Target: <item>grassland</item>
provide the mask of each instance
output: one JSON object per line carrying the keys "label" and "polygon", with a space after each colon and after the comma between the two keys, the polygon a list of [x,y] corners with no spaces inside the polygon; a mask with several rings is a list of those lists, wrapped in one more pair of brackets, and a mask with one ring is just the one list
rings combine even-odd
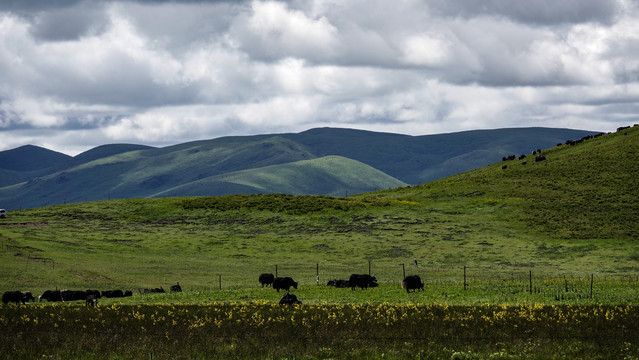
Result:
{"label": "grassland", "polygon": [[189,305],[172,304],[152,305],[116,305],[91,308],[68,306],[29,306],[17,311],[0,307],[0,353],[15,359],[52,358],[114,359],[123,358],[197,359],[228,358],[266,359],[303,358],[380,358],[513,359],[524,358],[543,359],[578,358],[601,359],[636,358],[638,350],[636,340],[639,308],[628,306],[550,306],[538,305],[500,306],[452,306],[437,304],[424,305],[368,304],[326,304],[283,307],[266,302]]}
{"label": "grassland", "polygon": [[1,266],[4,287],[39,291],[51,288],[135,288],[166,286],[177,281],[192,289],[211,289],[219,287],[219,275],[225,287],[254,287],[258,273],[275,272],[276,264],[281,274],[293,276],[304,285],[315,284],[318,265],[321,280],[346,277],[353,272],[366,273],[370,267],[381,283],[398,283],[402,277],[401,264],[411,264],[417,259],[420,267],[408,267],[409,272],[418,273],[428,282],[453,278],[460,283],[464,266],[477,277],[525,276],[530,272],[546,277],[635,276],[639,268],[638,222],[639,216],[639,172],[639,127],[589,140],[575,146],[562,146],[542,151],[548,160],[536,163],[532,158],[502,162],[428,184],[343,198],[312,196],[264,195],[119,200],[73,204],[15,211],[0,222]]}
{"label": "grassland", "polygon": [[[100,306],[124,311],[162,312],[166,318],[168,303],[181,311],[214,311],[231,303],[238,312],[243,306],[279,309],[293,323],[316,311],[317,319],[328,319],[340,307],[387,305],[410,318],[409,306],[460,307],[447,321],[445,316],[432,318],[426,327],[402,323],[375,323],[371,330],[409,335],[376,337],[364,332],[342,345],[341,336],[362,328],[346,315],[347,326],[301,328],[288,324],[259,331],[276,334],[275,340],[294,338],[299,331],[303,335],[288,348],[249,334],[241,321],[216,343],[215,317],[205,321],[206,335],[185,330],[181,338],[164,345],[156,335],[146,336],[137,322],[139,344],[121,340],[133,352],[122,352],[122,359],[143,355],[169,358],[194,339],[183,357],[252,357],[261,346],[269,346],[259,358],[325,357],[377,358],[382,352],[396,358],[562,358],[637,358],[637,324],[639,236],[639,126],[574,145],[542,150],[546,160],[537,163],[531,158],[498,163],[428,184],[341,198],[318,196],[263,195],[120,200],[74,204],[14,211],[0,223],[0,268],[3,289],[41,291],[52,288],[93,289],[167,287],[178,281],[186,292],[135,296],[124,300],[102,300]],[[118,327],[115,318],[96,325],[89,310],[77,305],[47,306],[3,307],[3,337],[16,346],[2,350],[26,358],[55,342],[57,351],[43,355],[79,357],[88,340],[60,340],[68,331],[77,336]],[[301,284],[295,292],[304,303],[302,308],[285,310],[274,305],[282,295],[258,286],[257,277],[261,272],[292,276]],[[27,329],[48,310],[67,320],[78,312],[77,327],[66,325],[65,331],[43,332],[33,338],[9,331],[18,316]],[[332,278],[347,278],[349,274],[370,272],[379,279],[381,287],[364,291],[327,288],[321,284]],[[495,305],[515,312],[544,304],[537,323],[528,315],[509,315],[505,326],[489,326]],[[408,294],[398,286],[404,274],[419,274],[426,283],[426,291]],[[118,337],[113,335],[88,353],[118,358]],[[565,307],[590,315],[578,322],[558,322],[553,309]],[[312,340],[311,331],[330,332],[335,335],[323,342]],[[486,323],[470,323],[464,313],[470,309]],[[455,334],[433,336],[434,331],[454,327]],[[611,322],[603,309],[624,313]],[[370,312],[371,323],[380,317]],[[175,321],[194,322],[189,317]],[[520,331],[521,336],[505,336]],[[566,337],[556,335],[565,329]]]}

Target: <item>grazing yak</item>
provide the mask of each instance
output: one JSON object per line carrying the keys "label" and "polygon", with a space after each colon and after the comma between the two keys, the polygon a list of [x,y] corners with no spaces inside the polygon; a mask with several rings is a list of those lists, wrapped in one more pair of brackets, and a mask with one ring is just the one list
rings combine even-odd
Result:
{"label": "grazing yak", "polygon": [[165,293],[165,291],[162,286],[159,288],[152,288],[150,289],[146,288],[142,290],[139,289],[137,290],[141,293],[147,294],[145,293]]}
{"label": "grazing yak", "polygon": [[333,280],[329,280],[327,283],[327,286],[333,286],[337,288],[346,288],[350,287],[349,281],[348,280],[334,279]]}
{"label": "grazing yak", "polygon": [[102,291],[102,297],[109,298],[117,298],[124,297],[124,292],[123,294],[122,290],[105,290],[107,291]]}
{"label": "grazing yak", "polygon": [[89,296],[89,295],[86,291],[76,290],[61,290],[61,293],[60,291],[62,301],[75,301],[86,300],[87,296]]}
{"label": "grazing yak", "polygon": [[422,291],[424,290],[424,283],[423,283],[418,275],[410,275],[406,277],[405,277],[403,281],[402,282],[402,288],[406,289],[407,293],[411,291],[409,290],[417,291],[418,289]]}
{"label": "grazing yak", "polygon": [[271,273],[264,273],[259,276],[259,279],[258,279],[261,284],[262,287],[272,285],[275,278],[275,276]]}
{"label": "grazing yak", "polygon": [[297,289],[297,287],[298,283],[294,281],[291,277],[276,277],[273,281],[272,287],[275,289],[279,292],[280,289],[284,289],[288,292],[289,291],[291,287]]}
{"label": "grazing yak", "polygon": [[180,285],[178,284],[180,283],[176,283],[176,285],[173,285],[170,287],[170,291],[173,292],[181,292],[182,290]]}
{"label": "grazing yak", "polygon": [[28,291],[24,292],[18,291],[7,291],[2,295],[2,300],[5,305],[11,302],[18,304],[20,303],[25,304],[30,301],[35,301],[35,297]]}
{"label": "grazing yak", "polygon": [[86,300],[87,298],[87,292],[85,291],[67,290],[63,290],[62,289],[61,294],[62,301],[71,301]]}
{"label": "grazing yak", "polygon": [[42,300],[46,300],[49,302],[53,302],[62,301],[61,290],[46,290],[43,294],[38,297],[38,302],[41,302]]}
{"label": "grazing yak", "polygon": [[[50,302],[61,301],[69,301],[86,300],[88,295],[87,291],[65,290],[48,290],[38,297],[38,301],[46,300]],[[89,293],[97,292],[97,290],[89,290]]]}
{"label": "grazing yak", "polygon": [[35,298],[30,291],[25,291],[27,292],[23,292],[23,301],[28,302],[28,301],[32,301],[35,302]]}
{"label": "grazing yak", "polygon": [[371,275],[363,274],[352,274],[349,279],[349,284],[352,290],[355,290],[356,287],[360,287],[362,289],[366,289],[370,287],[376,287],[378,286],[376,277]]}
{"label": "grazing yak", "polygon": [[99,290],[86,290],[87,297],[91,295],[95,296],[96,300],[97,299],[101,298],[101,294]]}
{"label": "grazing yak", "polygon": [[296,304],[300,305],[303,303],[293,294],[291,294],[287,292],[282,298],[279,303],[281,305],[292,305]]}

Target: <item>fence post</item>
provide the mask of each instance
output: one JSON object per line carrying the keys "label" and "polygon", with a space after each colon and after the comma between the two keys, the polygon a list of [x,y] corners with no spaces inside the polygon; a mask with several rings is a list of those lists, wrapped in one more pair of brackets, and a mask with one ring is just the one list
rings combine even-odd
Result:
{"label": "fence post", "polygon": [[529,291],[531,295],[532,293],[532,270],[530,270],[529,275]]}
{"label": "fence post", "polygon": [[590,291],[590,298],[592,298],[593,292],[593,286],[594,278],[594,274],[591,274]]}
{"label": "fence post", "polygon": [[278,277],[278,266],[276,263],[275,268],[275,277]]}
{"label": "fence post", "polygon": [[369,269],[368,272],[369,277],[371,274],[371,262],[369,259],[368,264]]}
{"label": "fence post", "polygon": [[405,269],[405,265],[406,264],[402,263],[403,274],[403,278],[401,279],[405,279],[406,278]]}
{"label": "fence post", "polygon": [[318,286],[320,281],[319,274],[319,263],[317,263],[316,266],[316,283]]}
{"label": "fence post", "polygon": [[222,287],[222,275],[219,275],[219,288],[221,291]]}
{"label": "fence post", "polygon": [[464,265],[464,292],[467,288],[467,280],[466,273],[467,267],[468,266]]}

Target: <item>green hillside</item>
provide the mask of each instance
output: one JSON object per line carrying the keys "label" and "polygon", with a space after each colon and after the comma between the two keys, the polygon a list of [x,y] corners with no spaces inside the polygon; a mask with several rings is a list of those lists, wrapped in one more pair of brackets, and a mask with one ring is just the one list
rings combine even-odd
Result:
{"label": "green hillside", "polygon": [[155,197],[178,196],[185,193],[201,196],[214,195],[229,195],[239,193],[249,194],[268,193],[283,193],[297,195],[303,194],[341,196],[348,195],[348,191],[360,193],[408,185],[360,162],[337,156],[328,156],[316,159],[300,161],[284,164],[228,173],[207,178],[173,188],[153,195]]}
{"label": "green hillside", "polygon": [[0,152],[0,169],[29,172],[36,172],[50,168],[54,168],[63,164],[71,158],[70,156],[39,147],[30,145],[26,145],[17,148]]}
{"label": "green hillside", "polygon": [[[447,134],[420,136],[380,133],[359,130],[322,128],[309,130],[301,133],[231,137],[191,142],[160,148],[127,144],[113,144],[96,147],[73,158],[41,148],[27,147],[0,152],[0,175],[4,180],[0,188],[0,206],[9,210],[87,201],[165,196],[221,195],[239,193],[269,192],[273,193],[343,195],[388,188],[388,180],[394,178],[391,183],[419,184],[493,163],[505,155],[527,153],[534,149],[552,146],[567,139],[576,139],[593,132],[564,129],[534,128],[483,130]],[[304,169],[304,182],[299,181],[300,161],[319,159],[328,156],[339,156],[375,169],[361,172],[359,164],[351,170],[359,173],[346,174],[347,166],[315,167],[313,171]],[[290,167],[274,168],[270,166],[290,164]],[[367,185],[360,183],[365,173]],[[239,179],[237,175],[246,175],[246,179]],[[26,157],[28,162],[20,162]]]}
{"label": "green hillside", "polygon": [[81,164],[107,157],[124,153],[134,151],[141,150],[154,149],[149,146],[130,144],[110,144],[108,145],[103,145],[93,148],[78,155],[74,157],[72,163]]}
{"label": "green hillside", "polygon": [[[382,283],[395,283],[402,264],[410,264],[416,257],[421,266],[408,269],[427,278],[458,277],[464,265],[478,277],[483,271],[506,274],[532,271],[555,274],[635,275],[639,269],[638,217],[639,191],[637,184],[639,156],[639,126],[622,131],[588,140],[574,146],[565,145],[542,150],[546,160],[537,163],[531,155],[525,159],[502,162],[426,184],[345,197],[298,196],[275,194],[116,200],[63,205],[8,212],[8,217],[0,221],[0,270],[3,286],[41,290],[52,286],[75,288],[151,287],[178,281],[192,289],[209,289],[217,286],[217,276],[231,287],[253,287],[258,273],[272,272],[278,263],[280,274],[294,274],[303,285],[315,284],[315,271],[321,269],[322,278],[343,278],[354,272],[367,272],[370,265]],[[298,163],[306,172],[323,162]],[[338,157],[321,160],[343,162]]]}
{"label": "green hillside", "polygon": [[36,206],[85,201],[93,199],[101,200],[152,196],[157,193],[190,182],[227,172],[242,170],[249,166],[258,167],[311,158],[313,157],[288,140],[274,138],[269,138],[262,141],[249,142],[230,139],[220,142],[199,142],[158,149],[137,150],[96,159],[65,170],[31,180],[18,186],[7,187],[0,189],[0,197],[7,208],[24,208]]}
{"label": "green hillside", "polygon": [[70,156],[39,147],[30,145],[26,145],[17,148],[0,152],[0,177],[2,180],[2,186],[19,183],[40,176],[56,171],[61,167],[68,163],[72,159]]}
{"label": "green hillside", "polygon": [[533,127],[467,131],[444,134],[414,136],[345,129],[322,128],[309,130],[298,134],[289,134],[285,136],[310,149],[319,156],[338,155],[350,158],[369,165],[407,183],[417,185],[487,165],[511,154],[527,154],[539,148],[547,148],[569,140],[575,140],[587,135],[592,135],[596,132],[566,129],[538,128]]}
{"label": "green hillside", "polygon": [[528,230],[543,233],[550,237],[560,239],[622,239],[626,241],[636,240],[639,236],[639,181],[639,127],[629,129],[585,141],[574,146],[563,145],[544,150],[542,154],[547,159],[537,163],[532,155],[522,160],[504,161],[473,171],[461,174],[427,184],[394,192],[380,193],[377,197],[426,202],[459,203],[458,207],[468,207],[471,203],[473,208],[491,207],[507,216],[509,221],[525,224]]}

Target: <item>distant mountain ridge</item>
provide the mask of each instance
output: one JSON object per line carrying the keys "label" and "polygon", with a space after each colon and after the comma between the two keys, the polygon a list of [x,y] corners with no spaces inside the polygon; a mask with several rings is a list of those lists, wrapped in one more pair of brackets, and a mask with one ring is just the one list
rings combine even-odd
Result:
{"label": "distant mountain ridge", "polygon": [[66,163],[72,159],[70,156],[32,145],[25,145],[17,148],[1,152],[0,155],[0,169],[19,171],[23,172],[36,171],[59,166]]}
{"label": "distant mountain ridge", "polygon": [[242,193],[318,194],[340,196],[408,185],[420,184],[499,161],[503,155],[530,153],[534,149],[552,147],[559,143],[597,133],[591,131],[544,128],[523,128],[468,131],[448,134],[415,136],[348,129],[319,128],[297,133],[237,136],[190,142],[161,148],[130,144],[102,145],[73,157],[31,145],[0,152],[0,175],[4,180],[0,189],[0,207],[15,209],[96,200],[145,197],[222,195]]}
{"label": "distant mountain ridge", "polygon": [[82,153],[78,155],[73,158],[75,162],[79,164],[88,162],[102,158],[119,154],[126,152],[139,150],[154,149],[154,147],[144,145],[126,144],[110,144],[108,145],[102,145],[89,150]]}
{"label": "distant mountain ridge", "polygon": [[442,134],[415,136],[348,129],[318,128],[295,134],[285,135],[295,139],[299,143],[303,144],[320,156],[331,155],[338,155],[354,159],[374,167],[409,184],[420,184],[499,161],[502,156],[513,154],[528,154],[535,149],[552,147],[569,139],[577,139],[597,132],[577,130],[534,127],[485,130],[476,130]]}

